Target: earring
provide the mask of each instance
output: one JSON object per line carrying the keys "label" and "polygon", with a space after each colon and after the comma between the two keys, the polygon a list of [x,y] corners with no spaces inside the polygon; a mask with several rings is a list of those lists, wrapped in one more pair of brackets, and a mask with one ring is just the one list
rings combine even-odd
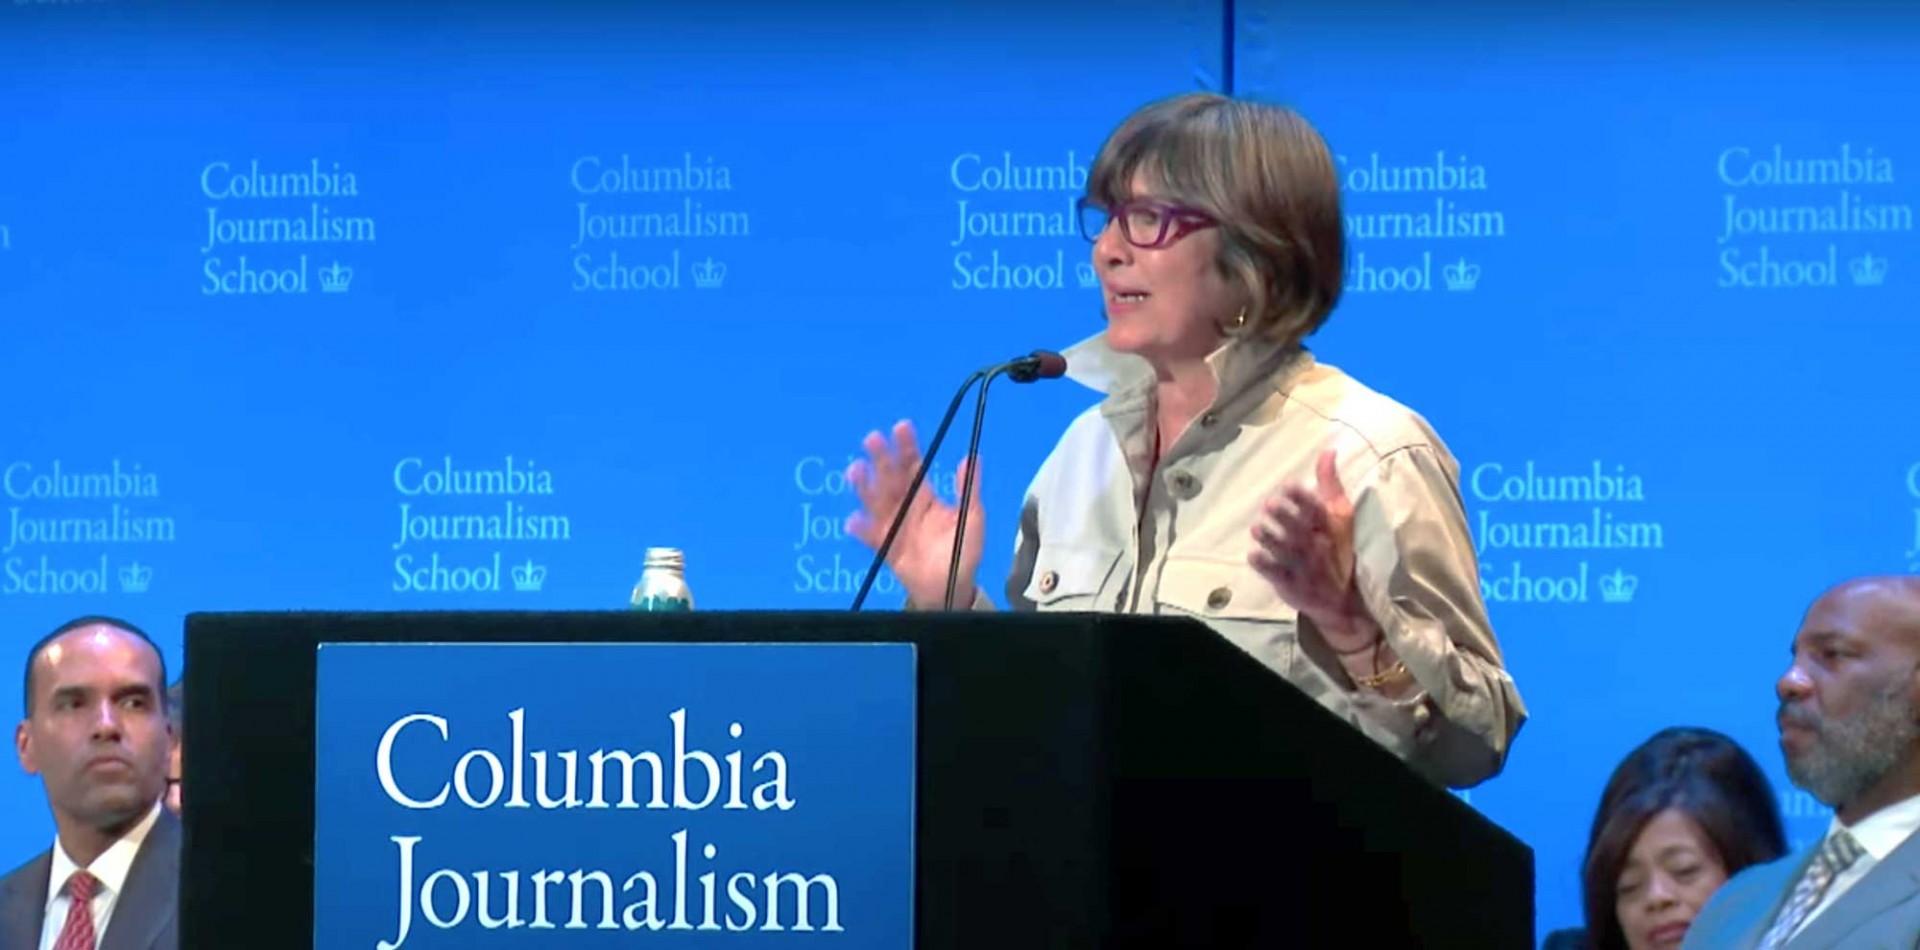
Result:
{"label": "earring", "polygon": [[1235,318],[1225,326],[1225,332],[1229,334],[1235,333],[1241,330],[1246,326],[1247,320],[1247,313],[1244,307],[1237,314]]}

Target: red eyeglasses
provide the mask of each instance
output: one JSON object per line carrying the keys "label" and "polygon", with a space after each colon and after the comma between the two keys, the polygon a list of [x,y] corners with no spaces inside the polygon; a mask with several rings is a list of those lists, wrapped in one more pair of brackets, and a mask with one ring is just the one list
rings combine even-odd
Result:
{"label": "red eyeglasses", "polygon": [[1148,199],[1138,199],[1121,202],[1110,209],[1089,198],[1081,198],[1077,205],[1081,233],[1089,242],[1095,241],[1113,220],[1120,222],[1122,236],[1130,243],[1141,248],[1156,248],[1166,246],[1190,233],[1217,225],[1217,221],[1209,215],[1195,208]]}

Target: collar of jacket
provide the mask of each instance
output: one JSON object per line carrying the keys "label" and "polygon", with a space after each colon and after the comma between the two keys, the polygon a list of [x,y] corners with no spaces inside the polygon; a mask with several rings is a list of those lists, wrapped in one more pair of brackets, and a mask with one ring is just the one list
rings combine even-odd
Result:
{"label": "collar of jacket", "polygon": [[[1144,358],[1114,351],[1107,345],[1103,331],[1061,351],[1068,364],[1066,377],[1108,397],[1102,407],[1107,415],[1143,409],[1153,399],[1154,371]],[[1230,338],[1205,359],[1216,380],[1215,405],[1225,405],[1253,386],[1284,388],[1286,381],[1313,364],[1312,353],[1303,346],[1293,346],[1258,338]]]}

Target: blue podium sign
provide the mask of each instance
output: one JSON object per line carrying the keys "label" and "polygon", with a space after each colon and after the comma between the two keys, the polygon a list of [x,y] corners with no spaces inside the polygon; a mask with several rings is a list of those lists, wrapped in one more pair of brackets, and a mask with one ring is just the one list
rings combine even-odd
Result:
{"label": "blue podium sign", "polygon": [[916,675],[913,644],[412,643],[322,645],[317,656],[314,871],[316,949],[415,950],[524,947],[759,946],[911,947],[913,925]]}

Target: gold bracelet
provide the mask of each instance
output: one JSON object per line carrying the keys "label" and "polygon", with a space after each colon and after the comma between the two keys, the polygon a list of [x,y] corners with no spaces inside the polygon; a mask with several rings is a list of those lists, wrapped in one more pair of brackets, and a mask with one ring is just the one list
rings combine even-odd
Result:
{"label": "gold bracelet", "polygon": [[1403,661],[1396,660],[1395,664],[1385,671],[1367,676],[1355,676],[1354,680],[1356,684],[1364,688],[1375,689],[1387,683],[1406,671]]}

